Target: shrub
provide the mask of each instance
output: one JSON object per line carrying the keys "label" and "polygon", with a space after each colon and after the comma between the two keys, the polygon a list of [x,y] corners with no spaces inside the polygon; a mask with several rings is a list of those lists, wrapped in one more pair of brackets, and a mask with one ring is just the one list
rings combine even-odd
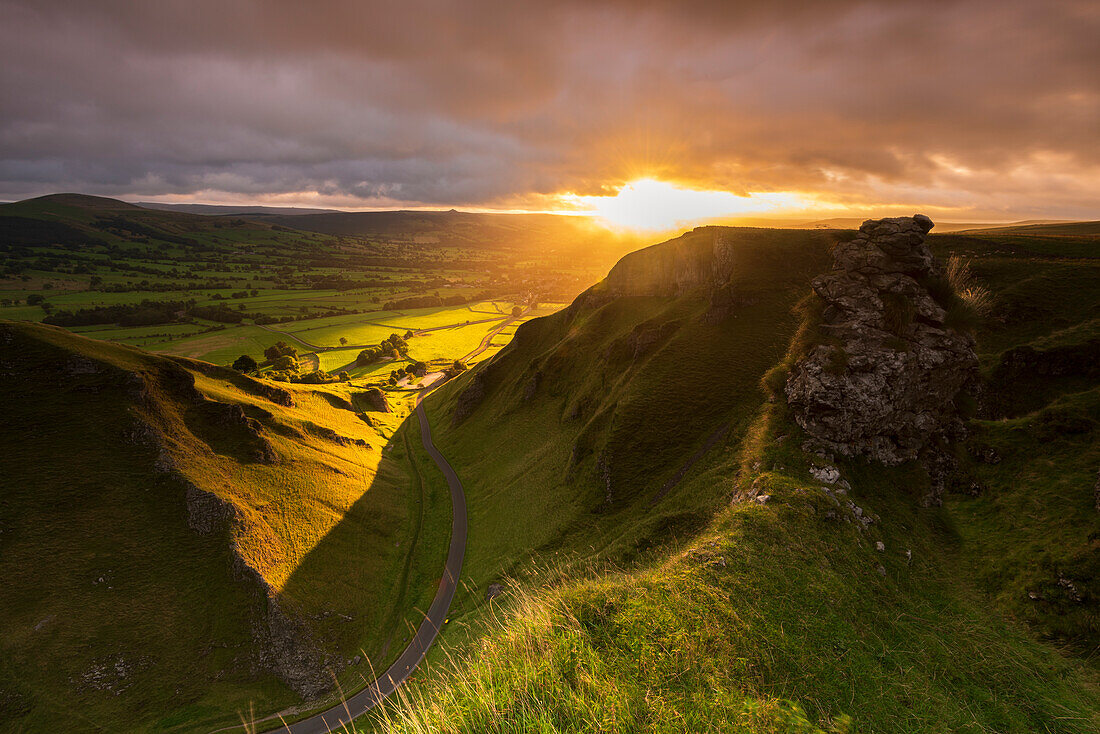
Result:
{"label": "shrub", "polygon": [[273,367],[277,370],[285,370],[298,371],[298,362],[295,357],[288,355],[281,355],[272,361]]}
{"label": "shrub", "polygon": [[241,355],[232,363],[232,368],[240,372],[253,372],[258,368],[258,364],[255,359],[248,355]]}

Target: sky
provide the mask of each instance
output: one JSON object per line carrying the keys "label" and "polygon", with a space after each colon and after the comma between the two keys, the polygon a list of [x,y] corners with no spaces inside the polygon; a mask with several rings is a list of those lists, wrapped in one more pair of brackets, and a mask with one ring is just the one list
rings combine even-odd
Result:
{"label": "sky", "polygon": [[635,224],[665,209],[688,218],[744,214],[795,217],[879,215],[923,211],[948,220],[1100,219],[1100,4],[1093,0],[934,0],[781,2],[774,0],[401,1],[161,0],[154,2],[0,0],[0,200],[69,190],[136,200],[372,208],[420,207],[589,212]]}

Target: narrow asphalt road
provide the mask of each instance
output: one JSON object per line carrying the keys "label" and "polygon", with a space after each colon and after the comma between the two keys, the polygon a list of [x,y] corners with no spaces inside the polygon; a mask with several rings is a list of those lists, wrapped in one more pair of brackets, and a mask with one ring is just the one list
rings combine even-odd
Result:
{"label": "narrow asphalt road", "polygon": [[446,459],[433,443],[429,424],[421,402],[423,393],[418,397],[416,410],[423,446],[443,474],[449,487],[452,503],[452,532],[445,567],[439,587],[426,615],[409,644],[394,663],[377,679],[360,692],[348,698],[346,702],[307,719],[270,731],[287,732],[294,734],[328,734],[371,709],[400,686],[418,667],[443,626],[455,593],[462,566],[467,537],[467,511],[463,487],[457,475]]}

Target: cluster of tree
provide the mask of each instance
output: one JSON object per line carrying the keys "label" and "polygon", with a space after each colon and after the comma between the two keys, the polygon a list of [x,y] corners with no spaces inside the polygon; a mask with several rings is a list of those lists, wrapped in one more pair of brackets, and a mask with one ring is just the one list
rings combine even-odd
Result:
{"label": "cluster of tree", "polygon": [[356,363],[360,366],[367,366],[386,358],[398,359],[408,351],[407,341],[399,335],[395,333],[377,345],[362,350],[357,356]]}
{"label": "cluster of tree", "polygon": [[291,357],[297,360],[298,352],[296,348],[281,340],[264,349],[264,356],[270,363],[281,357]]}
{"label": "cluster of tree", "polygon": [[422,377],[427,374],[427,364],[421,361],[416,361],[392,371],[391,372],[387,382],[391,385],[396,385],[399,380],[407,376],[411,376]]}
{"label": "cluster of tree", "polygon": [[414,296],[387,302],[383,305],[383,310],[390,311],[395,310],[459,305],[463,305],[467,302],[465,297],[458,295],[450,296],[443,298],[436,295],[430,295],[428,296]]}
{"label": "cluster of tree", "polygon": [[255,359],[248,355],[241,355],[232,363],[232,368],[240,372],[247,373],[255,372],[259,367],[259,366]]}
{"label": "cluster of tree", "polygon": [[191,308],[189,312],[190,316],[223,323],[241,323],[247,314],[241,311],[234,311],[226,304],[223,303],[216,306],[196,306]]}
{"label": "cluster of tree", "polygon": [[[120,304],[79,309],[74,311],[64,310],[58,311],[43,319],[44,323],[66,327],[108,324],[117,324],[123,326],[144,326],[178,322],[184,320],[189,313],[196,308],[194,300],[184,301],[158,301],[144,300],[138,304]],[[28,296],[28,304],[33,305],[30,300],[36,296]]]}

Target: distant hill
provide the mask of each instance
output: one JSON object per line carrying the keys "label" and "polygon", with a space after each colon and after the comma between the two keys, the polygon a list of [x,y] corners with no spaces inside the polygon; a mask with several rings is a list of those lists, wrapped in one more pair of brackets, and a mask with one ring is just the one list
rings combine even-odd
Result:
{"label": "distant hill", "polygon": [[18,202],[30,206],[38,205],[44,207],[58,206],[75,207],[94,210],[130,210],[139,209],[140,207],[116,199],[75,193],[59,193],[39,197]]}
{"label": "distant hill", "polygon": [[[87,730],[89,721],[109,721],[111,731],[151,731],[163,717],[177,731],[203,731],[239,724],[238,712],[253,702],[266,711],[279,710],[332,689],[330,670],[353,682],[383,666],[391,640],[405,637],[405,613],[431,599],[435,587],[427,582],[404,594],[401,575],[419,582],[410,542],[420,530],[415,501],[423,499],[406,463],[382,452],[397,421],[390,414],[370,413],[370,402],[344,384],[310,388],[261,382],[223,367],[181,358],[166,358],[40,325],[0,321],[5,389],[4,419],[0,428],[0,685],[0,731]],[[426,576],[439,576],[434,557]],[[348,663],[365,654],[361,667]]]}
{"label": "distant hill", "polygon": [[1100,237],[1100,221],[1092,221],[1090,222],[1046,222],[1036,223],[1022,222],[1004,226],[990,227],[980,227],[964,230],[968,234],[1007,234],[1075,237]]}
{"label": "distant hill", "polygon": [[181,247],[200,250],[237,248],[243,238],[257,242],[285,239],[274,233],[271,225],[240,218],[214,218],[178,211],[161,211],[149,209],[114,199],[69,193],[51,195],[0,205],[0,241],[9,245],[85,245],[129,246],[137,244],[159,247]]}
{"label": "distant hill", "polygon": [[521,247],[548,244],[558,248],[575,249],[590,246],[598,240],[606,244],[608,240],[627,240],[633,243],[640,242],[639,238],[614,235],[588,217],[545,214],[507,214],[448,211],[402,211],[343,212],[297,215],[263,215],[262,221],[303,230],[335,235],[416,239],[432,241],[443,238],[456,245],[480,243]]}
{"label": "distant hill", "polygon": [[[1044,220],[1029,220],[1004,224],[986,223],[956,222],[936,220],[933,232],[938,234],[980,229],[1002,231],[1009,228],[1015,228],[1028,225],[1044,225],[1061,223]],[[855,218],[849,217],[847,218],[834,218],[780,225],[798,229],[857,229],[868,217]]]}
{"label": "distant hill", "polygon": [[282,207],[272,206],[242,206],[198,204],[182,204],[151,202],[136,202],[138,206],[149,209],[169,211],[177,211],[210,216],[261,215],[290,215],[338,213],[338,210],[318,208]]}

